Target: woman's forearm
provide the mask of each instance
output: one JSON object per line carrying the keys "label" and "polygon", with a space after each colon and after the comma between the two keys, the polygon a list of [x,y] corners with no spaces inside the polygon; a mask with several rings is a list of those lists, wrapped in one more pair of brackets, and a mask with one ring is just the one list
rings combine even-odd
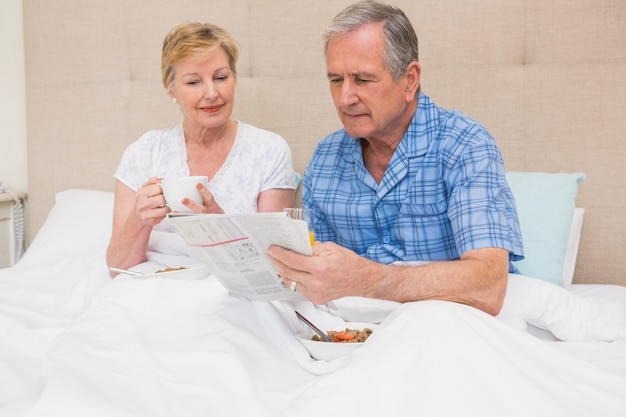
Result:
{"label": "woman's forearm", "polygon": [[[132,219],[128,219],[120,230],[114,230],[107,251],[106,256],[107,266],[125,269],[146,261],[147,257],[147,248],[152,227]],[[110,273],[113,278],[117,273]]]}

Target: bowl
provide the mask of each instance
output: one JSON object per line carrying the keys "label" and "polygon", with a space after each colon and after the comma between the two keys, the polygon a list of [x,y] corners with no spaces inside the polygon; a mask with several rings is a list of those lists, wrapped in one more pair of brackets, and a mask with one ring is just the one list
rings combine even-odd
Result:
{"label": "bowl", "polygon": [[[307,327],[294,332],[296,337],[314,359],[330,361],[350,354],[367,342],[332,342],[316,341],[311,339],[316,333]],[[339,331],[344,330],[347,328],[363,331],[366,327],[374,331],[378,324],[358,322],[347,322],[339,326],[335,323],[325,326],[318,326],[322,331],[327,332],[330,330]]]}

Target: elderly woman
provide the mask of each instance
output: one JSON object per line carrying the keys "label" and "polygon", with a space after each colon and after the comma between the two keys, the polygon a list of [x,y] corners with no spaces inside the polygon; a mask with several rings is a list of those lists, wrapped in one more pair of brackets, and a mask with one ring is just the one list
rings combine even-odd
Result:
{"label": "elderly woman", "polygon": [[149,131],[128,147],[115,174],[116,182],[112,235],[107,252],[107,262],[110,267],[127,268],[147,260],[148,245],[153,228],[159,228],[161,222],[170,211],[166,205],[159,182],[162,178],[195,175],[209,176],[208,189],[199,184],[198,188],[203,199],[202,205],[186,199],[183,203],[192,211],[200,213],[239,213],[279,211],[294,204],[295,190],[291,152],[285,140],[278,135],[232,119],[236,81],[236,65],[239,53],[236,43],[224,29],[210,24],[192,23],[177,26],[164,38],[162,52],[162,78],[167,93],[183,114],[183,122],[169,129]]}

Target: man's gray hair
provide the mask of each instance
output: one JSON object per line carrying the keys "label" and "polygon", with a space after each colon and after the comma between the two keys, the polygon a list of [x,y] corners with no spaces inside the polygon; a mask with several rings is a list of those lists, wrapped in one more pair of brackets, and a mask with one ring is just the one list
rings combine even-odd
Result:
{"label": "man's gray hair", "polygon": [[418,43],[417,36],[409,20],[401,9],[375,1],[365,0],[349,6],[335,16],[323,35],[324,45],[324,54],[327,54],[329,43],[333,37],[346,34],[364,25],[384,22],[383,30],[384,36],[383,62],[396,81],[405,74],[407,67],[411,61],[418,62]]}

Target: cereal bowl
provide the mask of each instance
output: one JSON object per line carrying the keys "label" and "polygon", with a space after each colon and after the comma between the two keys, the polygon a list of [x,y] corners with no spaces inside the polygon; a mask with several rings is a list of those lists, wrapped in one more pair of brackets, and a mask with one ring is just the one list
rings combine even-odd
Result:
{"label": "cereal bowl", "polygon": [[[294,332],[296,337],[314,359],[330,361],[350,354],[363,345],[366,342],[343,341],[329,342],[313,340],[313,336],[317,334],[307,327]],[[341,332],[347,329],[354,330],[361,332],[368,328],[374,332],[378,324],[358,322],[347,322],[340,326],[335,324],[328,326],[318,326],[323,331],[328,332]]]}

